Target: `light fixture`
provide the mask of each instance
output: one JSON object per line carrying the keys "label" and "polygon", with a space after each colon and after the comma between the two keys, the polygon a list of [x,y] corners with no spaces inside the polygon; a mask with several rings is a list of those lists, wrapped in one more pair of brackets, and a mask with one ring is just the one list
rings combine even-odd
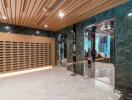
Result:
{"label": "light fixture", "polygon": [[7,19],[7,17],[3,16],[2,15],[2,19]]}
{"label": "light fixture", "polygon": [[43,11],[46,12],[47,10],[46,6],[45,8],[44,6]]}
{"label": "light fixture", "polygon": [[10,27],[9,26],[5,26],[5,29],[10,29]]}
{"label": "light fixture", "polygon": [[75,32],[73,31],[72,29],[71,33]]}
{"label": "light fixture", "polygon": [[60,11],[59,14],[60,18],[63,18],[65,16],[64,12]]}
{"label": "light fixture", "polygon": [[132,13],[128,13],[128,16],[132,16]]}
{"label": "light fixture", "polygon": [[38,34],[41,32],[39,30],[35,32]]}
{"label": "light fixture", "polygon": [[45,28],[49,27],[47,26],[49,25],[44,25]]}

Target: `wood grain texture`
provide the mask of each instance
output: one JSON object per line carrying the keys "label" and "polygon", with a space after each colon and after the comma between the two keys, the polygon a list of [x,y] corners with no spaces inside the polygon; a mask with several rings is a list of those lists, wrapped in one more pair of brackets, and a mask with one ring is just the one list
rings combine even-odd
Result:
{"label": "wood grain texture", "polygon": [[[65,27],[71,25],[87,18],[93,16],[98,13],[102,12],[106,10],[121,4],[126,2],[129,0],[0,0],[0,22],[3,23],[12,24],[22,26],[30,27],[35,28],[48,30],[52,31],[56,31]],[[58,14],[61,9],[65,14],[65,16],[62,20],[58,15]],[[45,28],[44,25],[48,25],[48,28]],[[5,17],[6,17],[6,19],[2,18]]]}
{"label": "wood grain texture", "polygon": [[29,69],[34,68],[50,66],[55,66],[55,39],[53,38],[43,37],[27,35],[10,34],[2,33],[0,31],[0,73],[4,73],[16,71]]}

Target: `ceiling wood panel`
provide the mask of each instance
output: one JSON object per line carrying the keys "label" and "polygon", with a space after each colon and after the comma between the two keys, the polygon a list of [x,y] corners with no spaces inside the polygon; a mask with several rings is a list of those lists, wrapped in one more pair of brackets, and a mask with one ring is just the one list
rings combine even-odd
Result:
{"label": "ceiling wood panel", "polygon": [[[48,30],[52,31],[56,31],[60,29],[78,22],[92,16],[96,15],[96,14],[104,11],[111,8],[123,3],[127,2],[129,0],[0,0],[0,22],[3,23],[12,24],[22,26],[30,27],[35,28]],[[65,15],[64,18],[60,18],[58,15],[60,10],[64,12]],[[48,25],[48,28],[45,28],[44,25]]]}
{"label": "ceiling wood panel", "polygon": [[[5,9],[3,2],[3,0],[1,0],[0,3],[0,8],[2,16],[1,18],[1,20],[3,16],[7,16],[8,17],[6,14]],[[4,23],[8,23],[8,21],[7,20],[3,20]]]}

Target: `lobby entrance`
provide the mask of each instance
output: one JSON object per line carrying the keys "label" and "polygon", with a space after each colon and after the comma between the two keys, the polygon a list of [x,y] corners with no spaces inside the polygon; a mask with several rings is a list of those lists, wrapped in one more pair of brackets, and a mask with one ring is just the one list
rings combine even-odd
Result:
{"label": "lobby entrance", "polygon": [[86,27],[85,30],[84,37],[84,41],[85,59],[85,76],[87,76],[89,78],[95,78],[97,80],[111,85],[114,86],[114,74],[115,70],[114,65],[114,20],[112,19],[108,20],[107,20],[100,22],[96,23]]}

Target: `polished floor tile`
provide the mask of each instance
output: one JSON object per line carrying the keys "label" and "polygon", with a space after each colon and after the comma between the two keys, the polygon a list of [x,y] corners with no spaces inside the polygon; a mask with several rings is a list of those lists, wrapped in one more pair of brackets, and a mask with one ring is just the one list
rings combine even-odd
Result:
{"label": "polished floor tile", "polygon": [[69,71],[68,73],[67,70],[63,68],[53,68],[53,69],[35,72],[18,75],[9,77],[1,78],[0,81],[0,100],[118,100],[118,97],[113,93],[112,89],[108,84],[108,86],[105,84],[98,81],[96,81],[92,79],[84,79],[83,77],[79,76],[71,76]]}

